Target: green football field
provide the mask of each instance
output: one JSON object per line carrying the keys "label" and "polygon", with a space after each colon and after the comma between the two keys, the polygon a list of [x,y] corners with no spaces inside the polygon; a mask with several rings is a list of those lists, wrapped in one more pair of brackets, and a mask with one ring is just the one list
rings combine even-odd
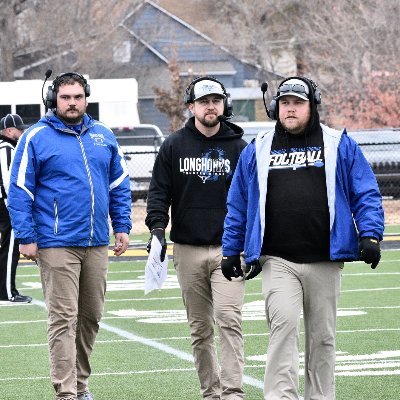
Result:
{"label": "green football field", "polygon": [[[104,318],[92,356],[92,376],[90,380],[90,387],[97,400],[191,400],[200,399],[197,379],[192,360],[189,332],[177,282],[171,263],[163,289],[144,295],[144,261],[110,262]],[[337,386],[337,400],[398,400],[400,396],[400,251],[383,251],[381,263],[375,271],[365,264],[358,262],[346,264],[343,274],[342,289],[338,313],[336,378]],[[37,266],[23,264],[18,268],[17,285],[21,292],[32,296],[35,300],[29,305],[0,305],[0,400],[54,400],[54,392],[50,382],[46,332],[46,315]],[[246,283],[245,305],[243,310],[245,346],[245,391],[247,400],[261,400],[264,368],[268,339],[261,289],[261,279],[257,278]],[[301,386],[303,381],[303,362],[301,362]]]}

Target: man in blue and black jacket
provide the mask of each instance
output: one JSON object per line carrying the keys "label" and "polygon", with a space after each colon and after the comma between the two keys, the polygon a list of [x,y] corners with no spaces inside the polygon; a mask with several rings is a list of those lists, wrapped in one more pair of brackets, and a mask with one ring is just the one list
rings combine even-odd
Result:
{"label": "man in blue and black jacket", "polygon": [[108,218],[109,214],[115,236],[114,254],[118,256],[125,252],[131,227],[131,203],[129,177],[123,155],[111,130],[85,113],[90,87],[83,76],[75,72],[58,75],[47,93],[46,104],[50,111],[21,137],[13,162],[8,200],[9,209],[15,234],[20,243],[20,252],[28,259],[35,260],[40,267],[42,285],[48,312],[48,335],[51,366],[51,379],[56,392],[56,399],[66,399],[90,400],[94,398],[88,388],[88,379],[91,370],[89,360],[103,312],[108,262],[109,231]]}
{"label": "man in blue and black jacket", "polygon": [[277,121],[274,131],[263,132],[242,152],[228,196],[228,210],[224,224],[222,269],[227,277],[236,277],[240,272],[240,253],[244,250],[246,262],[246,279],[252,278],[262,271],[262,282],[266,313],[270,334],[265,376],[264,399],[298,399],[300,315],[303,311],[305,332],[305,400],[335,400],[335,340],[337,305],[340,291],[341,273],[344,261],[362,260],[376,268],[380,259],[380,248],[384,227],[382,200],[374,174],[356,142],[342,132],[331,129],[320,123],[317,106],[321,101],[321,95],[314,82],[304,77],[293,77],[283,81],[270,105],[269,116]]}

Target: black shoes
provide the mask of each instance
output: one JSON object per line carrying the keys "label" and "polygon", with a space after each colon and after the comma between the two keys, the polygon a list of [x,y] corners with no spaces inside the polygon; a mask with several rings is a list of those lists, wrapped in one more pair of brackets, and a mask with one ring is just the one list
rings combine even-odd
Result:
{"label": "black shoes", "polygon": [[93,393],[87,392],[83,392],[85,393],[78,394],[78,395],[77,399],[80,400],[94,400],[94,398],[92,394]]}
{"label": "black shoes", "polygon": [[9,301],[13,303],[29,303],[32,301],[32,297],[19,294],[17,294],[10,298]]}

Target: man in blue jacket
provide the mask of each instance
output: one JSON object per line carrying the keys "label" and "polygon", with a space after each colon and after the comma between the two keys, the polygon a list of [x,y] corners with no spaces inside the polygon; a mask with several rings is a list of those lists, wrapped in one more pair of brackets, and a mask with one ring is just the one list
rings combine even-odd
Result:
{"label": "man in blue jacket", "polygon": [[242,275],[239,254],[244,250],[247,265],[245,273],[250,279],[262,271],[262,282],[266,313],[270,334],[265,375],[264,398],[269,400],[298,399],[300,314],[303,310],[305,333],[305,400],[335,400],[335,381],[334,377],[336,317],[342,270],[344,261],[362,260],[376,268],[380,259],[380,248],[384,227],[384,216],[381,197],[374,174],[357,144],[346,133],[333,130],[320,123],[317,106],[321,101],[321,95],[314,82],[304,77],[293,77],[283,81],[270,105],[269,116],[277,121],[275,130],[262,133],[242,152],[228,196],[228,212],[224,223],[222,268],[228,278]]}
{"label": "man in blue jacket", "polygon": [[129,180],[126,163],[122,153],[111,130],[85,113],[90,87],[82,75],[73,72],[58,75],[47,93],[46,106],[51,110],[21,137],[12,167],[8,204],[15,235],[19,240],[21,254],[39,264],[44,296],[48,311],[48,336],[51,366],[51,379],[56,392],[56,399],[73,400],[93,400],[88,388],[88,380],[91,370],[89,360],[103,312],[108,262],[109,229],[108,220],[109,214],[115,236],[114,254],[118,256],[125,252],[131,227],[131,202]]}

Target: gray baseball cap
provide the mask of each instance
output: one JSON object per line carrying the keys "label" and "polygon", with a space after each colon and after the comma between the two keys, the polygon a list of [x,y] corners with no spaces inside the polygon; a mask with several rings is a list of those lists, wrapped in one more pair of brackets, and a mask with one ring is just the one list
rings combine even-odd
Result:
{"label": "gray baseball cap", "polygon": [[218,95],[224,98],[226,97],[226,96],[222,87],[219,83],[212,80],[208,80],[206,79],[198,82],[194,85],[193,94],[193,100],[195,101],[205,96],[212,94]]}
{"label": "gray baseball cap", "polygon": [[307,84],[303,80],[294,78],[283,82],[278,89],[278,93],[277,100],[285,96],[294,96],[308,101],[309,92],[309,88]]}

